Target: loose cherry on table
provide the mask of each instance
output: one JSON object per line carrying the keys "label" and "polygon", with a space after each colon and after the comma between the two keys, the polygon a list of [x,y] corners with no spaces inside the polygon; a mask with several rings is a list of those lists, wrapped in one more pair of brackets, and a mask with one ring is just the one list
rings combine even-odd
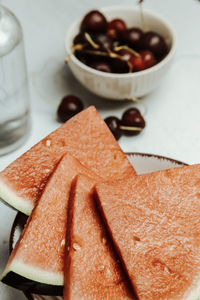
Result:
{"label": "loose cherry on table", "polygon": [[78,113],[83,110],[83,104],[81,100],[77,97],[72,95],[67,95],[69,96],[66,96],[62,99],[57,111],[58,120],[62,122],[64,122],[68,120],[72,117]]}
{"label": "loose cherry on table", "polygon": [[145,121],[139,110],[136,108],[131,108],[127,110],[126,110],[123,115],[122,117],[121,124],[121,129],[123,129],[123,134],[128,135],[130,136],[139,134],[141,131],[145,126]]}
{"label": "loose cherry on table", "polygon": [[104,120],[107,125],[114,136],[117,141],[122,135],[122,130],[120,128],[121,120],[114,116],[109,116],[111,117],[108,117]]}
{"label": "loose cherry on table", "polygon": [[[117,140],[123,135],[121,134],[130,135],[136,135],[140,133],[145,126],[145,121],[140,112],[137,108],[130,108],[123,113],[121,121],[118,117],[112,116],[108,117],[104,120],[107,125],[116,139]],[[57,111],[58,120],[62,122],[65,122],[78,113],[83,110],[83,104],[81,100],[77,97],[73,95],[70,95],[63,97]]]}
{"label": "loose cherry on table", "polygon": [[117,117],[112,116],[108,117],[104,120],[109,128],[116,139],[117,141],[123,134],[125,135],[132,136],[137,135],[144,129],[145,125],[145,121],[139,110],[136,108],[130,108],[123,113],[122,118],[120,121]]}

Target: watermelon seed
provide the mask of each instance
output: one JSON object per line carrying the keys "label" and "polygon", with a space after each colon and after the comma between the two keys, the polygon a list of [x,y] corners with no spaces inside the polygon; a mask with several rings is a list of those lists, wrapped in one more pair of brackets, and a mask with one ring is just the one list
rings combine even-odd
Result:
{"label": "watermelon seed", "polygon": [[79,244],[75,243],[73,244],[73,248],[76,252],[77,251],[81,250],[81,248]]}
{"label": "watermelon seed", "polygon": [[105,245],[107,242],[106,238],[102,238],[102,243]]}
{"label": "watermelon seed", "polygon": [[135,241],[141,241],[139,237],[135,236],[133,237]]}
{"label": "watermelon seed", "polygon": [[61,242],[61,246],[62,248],[65,244],[65,242],[64,238]]}
{"label": "watermelon seed", "polygon": [[51,141],[50,140],[46,140],[46,145],[48,148],[51,144]]}
{"label": "watermelon seed", "polygon": [[99,266],[98,269],[99,271],[103,271],[105,268],[105,266],[103,265]]}

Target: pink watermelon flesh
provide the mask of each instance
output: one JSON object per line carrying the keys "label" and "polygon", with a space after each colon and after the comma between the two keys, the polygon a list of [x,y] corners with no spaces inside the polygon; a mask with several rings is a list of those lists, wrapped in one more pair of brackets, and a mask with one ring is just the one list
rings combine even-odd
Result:
{"label": "pink watermelon flesh", "polygon": [[91,106],[68,121],[37,144],[8,166],[5,170],[0,173],[0,198],[16,209],[28,215],[30,214],[42,191],[52,171],[62,156],[67,152],[71,154],[76,158],[84,165],[89,168],[99,176],[107,180],[118,178],[122,178],[131,174],[135,174],[135,172],[105,123],[101,118],[95,108]]}
{"label": "pink watermelon flesh", "polygon": [[114,252],[105,230],[104,226],[95,206],[93,199],[91,190],[94,185],[95,181],[83,175],[79,175],[73,183],[69,203],[68,220],[66,244],[65,273],[65,277],[64,300],[77,299],[114,299],[135,299],[133,293],[131,293],[130,288],[127,283],[127,279],[122,272],[121,267]]}
{"label": "pink watermelon flesh", "polygon": [[177,299],[199,299],[200,295],[200,165],[195,165],[191,166],[172,169],[139,176],[133,179],[122,180],[118,182],[108,183],[101,183],[96,186],[97,201],[108,230],[121,259],[139,299],[152,300],[164,299],[168,300]]}
{"label": "pink watermelon flesh", "polygon": [[[98,177],[91,171],[79,163],[80,162],[70,155],[66,154],[60,162],[50,178],[35,208],[30,216],[21,236],[12,252],[3,274],[3,282],[7,283],[12,285],[12,278],[16,279],[13,274],[17,274],[28,279],[48,285],[63,286],[64,282],[63,272],[65,239],[66,231],[66,225],[69,194],[72,180],[79,173],[98,179]],[[35,292],[34,285],[33,288],[23,284],[23,280],[18,280],[19,284],[17,288],[31,292]],[[37,290],[38,294],[41,290]],[[41,291],[44,292],[43,288]]]}

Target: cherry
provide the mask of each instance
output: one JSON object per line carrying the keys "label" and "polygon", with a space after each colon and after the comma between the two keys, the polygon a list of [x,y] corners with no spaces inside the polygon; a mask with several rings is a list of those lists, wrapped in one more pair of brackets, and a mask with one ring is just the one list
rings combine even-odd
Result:
{"label": "cherry", "polygon": [[57,113],[59,121],[64,122],[66,121],[78,113],[83,110],[83,104],[81,100],[77,97],[72,95],[67,95],[69,96],[66,96],[62,99],[57,111]]}
{"label": "cherry", "polygon": [[89,61],[89,56],[81,51],[75,51],[75,53],[74,53],[76,57],[77,58],[83,63],[86,65],[88,65]]}
{"label": "cherry", "polygon": [[105,17],[102,13],[97,10],[93,10],[86,14],[81,23],[80,27],[81,31],[92,32],[106,32],[107,28],[107,21]]}
{"label": "cherry", "polygon": [[151,51],[147,51],[148,50],[144,51],[141,51],[140,54],[144,63],[145,67],[148,68],[149,68],[156,64],[156,60],[152,52]]}
{"label": "cherry", "polygon": [[109,117],[108,117],[104,120],[107,125],[116,139],[117,140],[121,137],[122,133],[122,130],[120,128],[120,123],[121,123],[119,119],[117,117],[111,116]]}
{"label": "cherry", "polygon": [[127,61],[123,60],[119,58],[113,58],[111,61],[112,69],[114,73],[128,73],[130,69],[130,68]]}
{"label": "cherry", "polygon": [[109,36],[106,36],[108,35],[102,33],[98,33],[93,36],[93,40],[96,41],[94,42],[100,46],[100,50],[107,51],[111,50],[113,46],[113,43]]}
{"label": "cherry", "polygon": [[74,45],[79,44],[81,44],[88,43],[87,38],[86,40],[84,32],[80,32],[82,33],[77,34],[74,39],[73,42]]}
{"label": "cherry", "polygon": [[142,41],[143,33],[141,29],[136,27],[132,27],[134,28],[131,28],[126,31],[121,35],[122,41],[126,43],[135,50],[140,50],[142,46]]}
{"label": "cherry", "polygon": [[123,115],[122,117],[121,124],[122,126],[133,127],[138,127],[138,130],[127,130],[123,129],[123,133],[126,135],[127,135],[131,136],[139,134],[141,130],[145,127],[145,121],[140,112],[137,108],[131,108],[127,110],[126,110]]}
{"label": "cherry", "polygon": [[133,56],[133,55],[129,50],[125,49],[121,49],[118,51],[117,52],[124,60],[129,61],[130,61],[130,60]]}
{"label": "cherry", "polygon": [[143,59],[141,55],[137,56],[132,56],[132,59],[131,57],[130,62],[133,67],[133,71],[141,71],[146,69],[146,67]]}
{"label": "cherry", "polygon": [[96,61],[98,62],[94,62],[90,64],[90,68],[91,67],[99,71],[110,73],[112,72],[112,71],[111,67],[109,63],[105,61]]}
{"label": "cherry", "polygon": [[160,59],[166,55],[168,50],[166,43],[163,37],[157,33],[152,31],[149,31],[143,35],[142,44],[144,50],[148,50],[152,52],[154,52],[153,53],[157,59]]}
{"label": "cherry", "polygon": [[154,56],[152,52],[145,50],[147,51],[143,51],[139,52],[139,56],[134,56],[130,57],[130,62],[133,67],[133,71],[141,71],[151,67],[154,65],[155,65],[156,61]]}
{"label": "cherry", "polygon": [[119,38],[121,33],[125,31],[127,28],[126,23],[121,19],[114,19],[108,23],[107,35],[113,39],[115,39]]}

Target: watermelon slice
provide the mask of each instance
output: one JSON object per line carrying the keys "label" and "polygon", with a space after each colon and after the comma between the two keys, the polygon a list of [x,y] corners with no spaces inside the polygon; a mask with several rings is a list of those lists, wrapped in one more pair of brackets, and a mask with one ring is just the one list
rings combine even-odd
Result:
{"label": "watermelon slice", "polygon": [[191,166],[172,169],[139,176],[137,178],[122,180],[118,182],[98,184],[96,188],[97,197],[97,201],[107,226],[108,230],[139,299],[160,299],[200,299],[200,165]]}
{"label": "watermelon slice", "polygon": [[8,166],[5,170],[0,173],[0,198],[13,207],[22,212],[29,215],[38,199],[52,171],[62,156],[67,152],[71,153],[75,157],[83,164],[101,177],[106,179],[121,178],[135,172],[125,155],[120,148],[110,131],[93,106],[91,106],[68,121],[37,144]]}
{"label": "watermelon slice", "polygon": [[65,281],[64,300],[77,299],[134,299],[133,293],[131,293],[130,288],[127,283],[127,279],[122,272],[121,268],[105,231],[104,227],[95,207],[91,190],[94,185],[94,180],[80,174],[73,184],[69,204],[68,225],[69,223],[66,242],[67,240],[66,246],[68,251],[66,255],[65,272]]}
{"label": "watermelon slice", "polygon": [[28,222],[13,251],[12,252],[4,272],[2,281],[12,286],[27,292],[32,293],[56,295],[62,294],[64,281],[63,271],[64,257],[64,250],[66,231],[66,225],[69,194],[72,180],[79,173],[85,174],[94,178],[98,178],[94,173],[79,163],[80,162],[67,153],[60,162],[50,178],[36,206],[28,220]]}

